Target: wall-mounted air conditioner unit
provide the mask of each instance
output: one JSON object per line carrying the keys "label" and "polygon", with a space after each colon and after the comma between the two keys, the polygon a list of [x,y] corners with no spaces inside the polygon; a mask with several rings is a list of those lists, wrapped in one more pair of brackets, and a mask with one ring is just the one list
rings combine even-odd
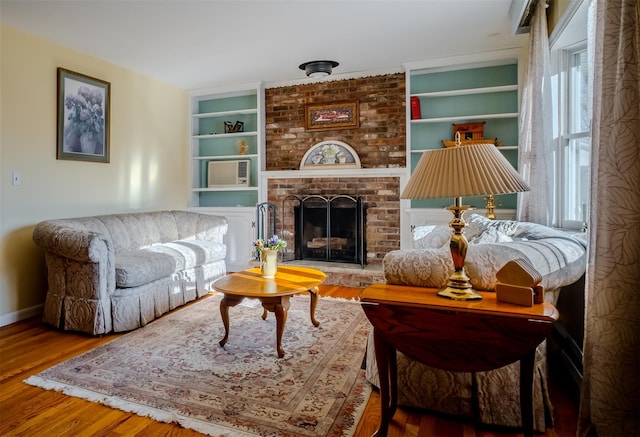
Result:
{"label": "wall-mounted air conditioner unit", "polygon": [[209,188],[249,187],[250,181],[250,160],[229,160],[225,161],[210,161],[208,164],[208,184]]}

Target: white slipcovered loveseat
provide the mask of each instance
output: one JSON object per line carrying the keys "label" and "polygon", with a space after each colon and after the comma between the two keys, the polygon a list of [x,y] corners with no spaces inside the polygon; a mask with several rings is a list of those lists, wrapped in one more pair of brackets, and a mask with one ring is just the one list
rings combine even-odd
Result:
{"label": "white slipcovered loveseat", "polygon": [[227,231],[227,219],[222,217],[185,211],[157,211],[50,220],[37,224],[33,233],[34,242],[44,250],[47,269],[48,287],[43,318],[45,322],[61,329],[86,332],[93,335],[132,330],[145,325],[166,312],[208,293],[212,282],[226,273],[224,236]]}
{"label": "white slipcovered loveseat", "polygon": [[[555,304],[562,287],[578,281],[586,270],[586,249],[584,243],[563,231],[532,223],[504,220],[491,220],[472,213],[466,221],[465,235],[469,241],[465,269],[476,290],[495,291],[497,272],[510,260],[524,258],[541,273],[546,301]],[[481,423],[512,427],[521,427],[519,395],[519,362],[495,370],[476,374],[450,372],[423,365],[398,352],[398,404],[472,418],[477,407],[477,418]],[[446,225],[418,227],[414,233],[414,249],[391,251],[382,259],[386,283],[426,287],[445,288],[449,275],[454,271],[449,245],[452,229]],[[546,341],[536,351],[534,383],[534,429],[543,432],[552,422],[552,406],[549,400],[547,388]],[[378,386],[378,376],[372,335],[370,334],[367,351],[367,380]]]}

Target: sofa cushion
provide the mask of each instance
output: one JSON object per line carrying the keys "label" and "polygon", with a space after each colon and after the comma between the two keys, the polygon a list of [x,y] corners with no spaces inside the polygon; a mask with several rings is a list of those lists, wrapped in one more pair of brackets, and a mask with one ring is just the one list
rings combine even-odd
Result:
{"label": "sofa cushion", "polygon": [[[414,228],[414,248],[419,249],[431,249],[440,248],[449,245],[453,231],[451,227],[447,225],[428,225]],[[473,227],[465,228],[463,232],[469,243],[473,244],[490,243],[501,243],[514,241],[511,235],[515,228],[508,229],[511,234],[504,232],[506,228],[492,227],[480,227],[476,221]]]}
{"label": "sofa cushion", "polygon": [[414,243],[414,248],[419,249],[439,248],[449,244],[453,230],[448,225],[429,225],[427,226],[420,226],[415,228],[413,233]]}
{"label": "sofa cushion", "polygon": [[116,285],[117,288],[126,288],[139,286],[171,275],[175,270],[175,261],[173,257],[164,253],[156,252],[145,250],[138,250],[136,251],[124,252],[116,255],[115,261]]}
{"label": "sofa cushion", "polygon": [[205,240],[178,240],[172,242],[150,246],[144,249],[144,251],[160,253],[168,255],[172,257],[174,261],[174,270],[183,270],[217,261],[225,258],[226,254],[226,245]]}
{"label": "sofa cushion", "polygon": [[173,242],[150,246],[140,250],[125,252],[116,255],[116,283],[118,288],[135,287],[168,276],[177,271],[185,270],[224,259],[226,255],[226,245],[205,240],[178,240]]}

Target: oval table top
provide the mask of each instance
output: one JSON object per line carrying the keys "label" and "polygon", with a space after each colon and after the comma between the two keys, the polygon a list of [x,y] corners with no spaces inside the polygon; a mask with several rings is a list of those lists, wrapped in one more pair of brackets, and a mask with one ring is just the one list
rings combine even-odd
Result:
{"label": "oval table top", "polygon": [[314,288],[321,284],[326,278],[325,273],[312,268],[297,266],[288,266],[278,265],[278,269],[274,279],[266,279],[261,277],[260,268],[254,268],[239,272],[232,273],[216,280],[212,286],[214,290],[222,293],[247,297],[286,296],[306,291]]}

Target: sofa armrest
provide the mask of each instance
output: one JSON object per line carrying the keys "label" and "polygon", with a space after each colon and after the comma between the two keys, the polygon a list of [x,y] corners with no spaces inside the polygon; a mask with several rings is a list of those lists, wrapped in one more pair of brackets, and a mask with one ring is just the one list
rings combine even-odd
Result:
{"label": "sofa armrest", "polygon": [[75,261],[97,263],[109,260],[110,242],[105,235],[56,221],[52,221],[39,222],[34,229],[33,236],[34,242],[45,251],[56,255],[71,259]]}
{"label": "sofa armrest", "polygon": [[199,214],[196,227],[196,239],[202,240],[206,240],[218,243],[224,243],[224,236],[228,230],[228,222],[226,217],[206,214]]}
{"label": "sofa armrest", "polygon": [[62,329],[86,332],[93,335],[103,334],[112,330],[112,321],[110,307],[110,296],[115,290],[115,255],[112,242],[105,234],[88,230],[72,220],[49,220],[36,225],[33,234],[33,241],[44,250],[47,268],[48,286],[43,318],[45,322]]}

